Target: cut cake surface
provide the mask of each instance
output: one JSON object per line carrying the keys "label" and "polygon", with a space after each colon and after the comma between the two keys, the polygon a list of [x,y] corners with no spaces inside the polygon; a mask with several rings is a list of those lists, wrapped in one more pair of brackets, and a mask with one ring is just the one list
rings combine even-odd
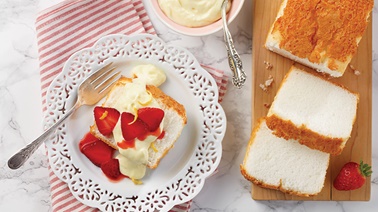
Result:
{"label": "cut cake surface", "polygon": [[243,175],[246,179],[251,181],[255,184],[267,188],[280,190],[283,192],[300,196],[312,196],[317,194],[322,190],[329,162],[329,154],[317,150],[311,149],[306,146],[300,144],[295,140],[287,140],[275,136],[271,130],[267,127],[264,119],[260,119],[255,127],[245,155],[243,163],[240,167]]}
{"label": "cut cake surface", "polygon": [[319,76],[304,71],[293,66],[283,80],[280,87],[268,112],[267,119],[267,126],[274,131],[277,136],[289,139],[295,139],[311,148],[316,149],[336,155],[340,154],[350,136],[356,117],[359,95],[348,90],[344,87],[331,82]]}

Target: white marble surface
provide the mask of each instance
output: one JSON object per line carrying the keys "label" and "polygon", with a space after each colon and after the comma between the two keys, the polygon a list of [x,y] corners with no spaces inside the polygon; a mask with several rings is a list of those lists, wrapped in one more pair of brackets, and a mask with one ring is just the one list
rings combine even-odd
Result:
{"label": "white marble surface", "polygon": [[[38,136],[42,131],[42,116],[37,46],[34,22],[38,11],[60,2],[62,0],[1,0],[0,5],[0,38],[2,45],[0,49],[0,91],[0,131],[1,135],[0,146],[0,211],[50,211],[50,197],[45,150],[42,146],[23,167],[18,170],[10,170],[6,164],[9,157],[20,148]],[[243,179],[239,171],[239,165],[243,158],[245,149],[251,130],[251,77],[247,84],[242,90],[238,90],[229,85],[229,90],[222,104],[228,117],[228,127],[223,144],[223,156],[218,173],[207,181],[204,188],[194,200],[191,211],[362,211],[375,211],[378,207],[378,171],[374,172],[371,178],[372,187],[371,198],[370,202],[330,202],[274,201],[253,201],[250,196],[250,183]],[[176,34],[157,21],[148,4],[147,9],[159,36],[167,42],[188,48],[198,59],[202,63],[224,69],[228,67],[221,33],[203,37],[188,37]],[[241,55],[247,75],[251,76],[251,35],[252,31],[251,20],[251,13],[252,1],[247,0],[240,14],[230,27],[234,38],[236,47]],[[376,108],[378,87],[378,10],[376,5],[373,12],[373,129],[377,128],[378,117]],[[378,170],[378,150],[377,131],[373,131],[373,170]],[[145,4],[150,1],[144,0]]]}

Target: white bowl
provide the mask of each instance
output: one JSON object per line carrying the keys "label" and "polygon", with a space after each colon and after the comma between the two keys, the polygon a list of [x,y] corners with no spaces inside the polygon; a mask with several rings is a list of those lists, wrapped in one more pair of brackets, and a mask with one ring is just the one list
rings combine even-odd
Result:
{"label": "white bowl", "polygon": [[[222,29],[222,21],[221,19],[209,25],[208,25],[201,27],[188,27],[180,25],[171,20],[169,17],[167,17],[161,9],[158,3],[158,0],[152,0],[152,7],[155,13],[160,20],[162,22],[171,29],[177,32],[185,35],[194,36],[203,36],[211,34],[216,32]],[[230,10],[227,15],[228,15],[228,23],[231,23],[235,18],[238,14],[243,6],[244,0],[232,0],[232,5]]]}

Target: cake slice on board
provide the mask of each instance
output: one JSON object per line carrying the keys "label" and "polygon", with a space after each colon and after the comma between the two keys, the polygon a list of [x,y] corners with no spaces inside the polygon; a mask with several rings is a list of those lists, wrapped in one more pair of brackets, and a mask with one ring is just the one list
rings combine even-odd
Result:
{"label": "cake slice on board", "polygon": [[280,190],[286,193],[307,197],[317,195],[323,189],[326,174],[329,163],[330,154],[309,148],[300,144],[295,140],[287,140],[275,136],[272,131],[268,128],[264,119],[260,119],[256,125],[248,145],[244,160],[240,167],[241,172],[246,179],[262,187]]}
{"label": "cake slice on board", "polygon": [[359,98],[358,94],[350,91],[344,87],[329,81],[322,77],[302,70],[292,65],[290,70],[284,78],[271,106],[268,112],[266,120],[268,127],[273,130],[275,135],[288,139],[294,139],[311,148],[336,155],[340,154],[351,135],[353,125],[356,119],[357,109]]}
{"label": "cake slice on board", "polygon": [[332,1],[310,0],[284,0],[281,5],[280,9],[267,37],[265,44],[266,48],[281,55],[324,73],[334,77],[339,77],[343,75],[352,58],[355,54],[359,43],[367,27],[367,21],[374,4],[374,0],[346,0]]}

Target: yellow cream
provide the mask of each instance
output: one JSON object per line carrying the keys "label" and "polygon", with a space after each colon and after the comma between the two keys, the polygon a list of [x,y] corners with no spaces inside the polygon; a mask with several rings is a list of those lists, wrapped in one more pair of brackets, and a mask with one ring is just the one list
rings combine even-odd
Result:
{"label": "yellow cream", "polygon": [[136,138],[135,144],[135,148],[129,148],[125,149],[119,148],[119,153],[121,153],[116,156],[119,160],[120,168],[120,172],[124,175],[128,176],[133,179],[140,179],[144,177],[146,170],[146,165],[148,161],[148,148],[149,150],[151,144],[157,139],[157,137],[150,135],[145,140],[141,141],[137,139]]}
{"label": "yellow cream", "polygon": [[119,160],[120,168],[120,172],[124,175],[128,176],[132,179],[140,179],[144,177],[146,170],[146,166],[143,164],[134,162],[123,155],[121,154],[119,154],[115,157]]}
{"label": "yellow cream", "polygon": [[[221,7],[223,0],[158,0],[159,5],[161,9],[165,14],[168,17],[173,21],[178,24],[189,27],[200,27],[205,26],[217,21],[221,18]],[[227,12],[231,9],[231,0],[227,6]]]}
{"label": "yellow cream", "polygon": [[[132,70],[132,74],[137,77],[133,81],[132,83],[127,83],[124,87],[119,87],[113,91],[113,95],[107,101],[112,103],[109,106],[117,109],[120,113],[124,112],[128,112],[136,115],[137,109],[144,107],[150,107],[161,108],[157,102],[146,89],[146,85],[153,85],[157,86],[162,84],[165,81],[166,77],[163,71],[152,65],[141,65],[136,67]],[[119,160],[121,173],[133,179],[140,179],[145,175],[146,169],[146,165],[148,162],[148,150],[152,142],[156,140],[158,136],[150,135],[143,141],[135,139],[135,147],[125,149],[119,148],[119,154],[116,156]],[[118,144],[124,140],[121,127],[121,121],[119,120],[113,131],[113,137]],[[160,125],[160,129],[163,129],[163,120]]]}
{"label": "yellow cream", "polygon": [[131,73],[138,78],[134,80],[140,80],[144,82],[145,84],[149,85],[153,85],[157,87],[158,87],[165,82],[166,78],[166,76],[164,72],[156,67],[156,66],[149,64],[145,65],[140,65],[133,68],[131,72]]}

